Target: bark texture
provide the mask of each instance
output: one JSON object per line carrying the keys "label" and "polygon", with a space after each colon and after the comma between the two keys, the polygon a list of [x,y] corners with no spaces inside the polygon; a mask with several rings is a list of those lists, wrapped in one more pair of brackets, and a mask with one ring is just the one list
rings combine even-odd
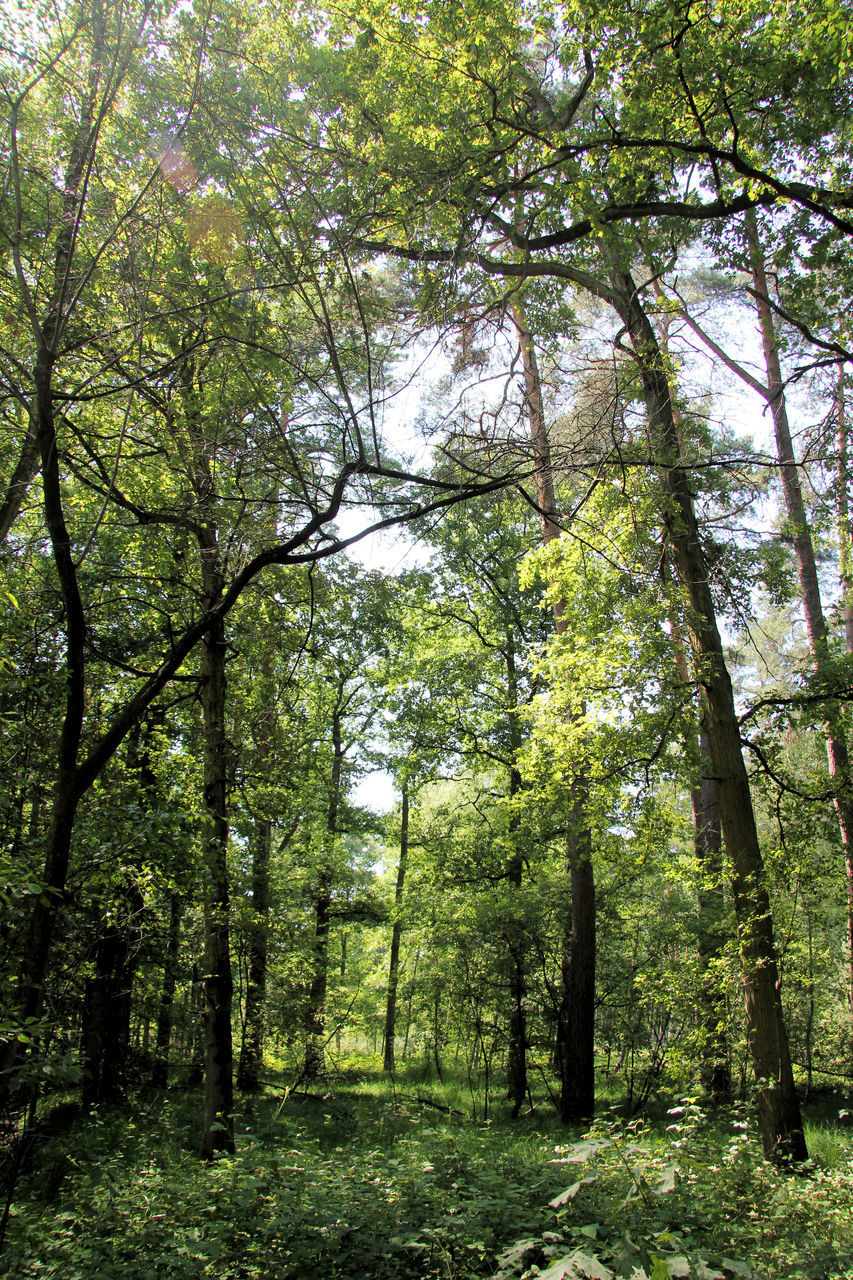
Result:
{"label": "bark texture", "polygon": [[665,524],[678,575],[689,599],[691,633],[706,702],[705,724],[734,899],[745,997],[748,1045],[756,1082],[760,1132],[768,1158],[803,1160],[807,1155],[781,1003],[773,923],[729,673],[726,665],[695,514],[689,474],[682,461],[664,359],[629,272],[618,265],[610,265],[610,288],[605,294],[620,316],[632,343],[642,381],[650,428],[660,462],[668,500]]}

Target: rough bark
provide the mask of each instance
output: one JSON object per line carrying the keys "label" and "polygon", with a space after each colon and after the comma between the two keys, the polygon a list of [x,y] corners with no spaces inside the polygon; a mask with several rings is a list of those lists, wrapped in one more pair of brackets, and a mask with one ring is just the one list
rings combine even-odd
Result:
{"label": "rough bark", "polygon": [[611,264],[609,288],[601,291],[618,313],[630,337],[642,381],[649,422],[667,494],[666,529],[678,575],[690,601],[690,628],[706,702],[705,723],[734,898],[744,988],[748,1045],[756,1083],[760,1133],[768,1158],[804,1160],[807,1154],[782,1010],[773,923],[730,678],[725,660],[694,508],[689,473],[683,465],[664,361],[652,327],[628,271]]}
{"label": "rough bark", "polygon": [[[701,1081],[713,1105],[725,1105],[731,1101],[731,1065],[726,1023],[726,1001],[718,970],[726,939],[724,924],[726,909],[724,889],[724,866],[720,815],[707,735],[700,729],[697,740],[701,778],[691,789],[691,806],[694,837],[694,850],[699,880],[697,894],[697,949],[700,969],[699,1016],[702,1033],[702,1055],[699,1069]],[[687,688],[691,678],[679,624],[673,616],[669,621],[674,644],[676,668],[682,684]],[[680,448],[684,446],[682,423],[675,396],[674,384],[670,380],[673,420],[678,431]],[[662,348],[670,368],[671,362],[667,345],[667,332],[664,328]],[[661,297],[662,293],[658,285],[655,292]],[[699,697],[704,711],[704,699]]]}

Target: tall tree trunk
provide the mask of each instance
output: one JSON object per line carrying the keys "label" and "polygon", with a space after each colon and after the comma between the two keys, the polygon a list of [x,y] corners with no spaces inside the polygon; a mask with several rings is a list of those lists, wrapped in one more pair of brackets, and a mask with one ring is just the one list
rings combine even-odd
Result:
{"label": "tall tree trunk", "polygon": [[650,321],[640,302],[634,281],[625,269],[611,265],[610,288],[601,290],[619,315],[631,339],[642,382],[651,433],[661,462],[668,501],[665,523],[678,575],[689,599],[691,633],[707,702],[705,725],[715,779],[724,841],[730,868],[744,984],[748,1046],[756,1081],[760,1131],[765,1153],[771,1159],[807,1159],[807,1155],[781,1003],[772,916],[729,673],[726,666],[687,471],[682,461],[665,364]]}
{"label": "tall tree trunk", "polygon": [[700,1079],[712,1102],[718,1105],[730,1102],[732,1094],[731,1067],[726,1022],[726,999],[718,970],[725,944],[724,924],[726,908],[723,886],[723,858],[721,822],[707,734],[700,730],[699,751],[702,773],[701,781],[692,788],[691,801],[694,831],[694,845],[699,876],[698,898],[698,951],[700,970],[699,1013],[704,1034],[700,1072]]}
{"label": "tall tree trunk", "polygon": [[408,857],[409,817],[409,785],[404,781],[402,788],[400,850],[395,889],[394,917],[389,960],[389,968],[384,1035],[384,1055],[383,1070],[392,1075],[395,1070],[395,1046],[400,949],[402,933],[402,920],[401,916]]}
{"label": "tall tree trunk", "polygon": [[[85,709],[85,658],[86,618],[64,512],[52,396],[53,355],[47,343],[39,348],[34,376],[36,395],[39,445],[43,476],[42,485],[44,514],[64,608],[66,688],[65,708],[59,742],[56,778],[46,844],[44,868],[39,892],[33,896],[26,947],[21,963],[18,1002],[18,1015],[21,1025],[32,1024],[41,1017],[50,954],[68,874],[72,831],[81,794],[77,766]],[[18,1057],[20,1043],[14,1034],[3,1041],[0,1056],[0,1109],[7,1105],[10,1076]]]}
{"label": "tall tree trunk", "polygon": [[[842,609],[846,652],[853,656],[853,552],[849,506],[849,494],[850,472],[848,426],[845,391],[845,366],[839,363],[836,392],[837,452],[837,536],[839,552],[839,574],[842,590]],[[853,1028],[853,861],[849,849],[845,849],[845,863],[847,907],[848,986],[851,993],[851,1024]],[[851,1030],[851,1056],[853,1056],[853,1030]]]}
{"label": "tall tree trunk", "polygon": [[232,1012],[233,990],[229,930],[230,908],[227,857],[229,828],[227,814],[228,756],[225,720],[226,692],[226,647],[224,623],[218,621],[205,636],[202,666],[202,702],[204,717],[204,835],[205,1027],[205,1105],[201,1155],[210,1160],[216,1150],[234,1151]]}
{"label": "tall tree trunk", "polygon": [[[86,786],[76,769],[85,713],[85,668],[86,616],[64,510],[52,386],[58,346],[72,301],[69,297],[73,264],[87,193],[86,173],[97,146],[100,126],[107,113],[98,109],[98,99],[105,70],[106,28],[101,0],[93,0],[86,16],[91,22],[92,39],[78,125],[70,146],[64,178],[62,211],[55,240],[50,293],[43,316],[39,316],[19,257],[13,253],[20,298],[36,338],[33,390],[28,407],[29,427],[12,483],[4,500],[2,517],[4,538],[21,506],[29,481],[41,465],[43,512],[64,610],[66,698],[59,740],[56,776],[40,891],[33,896],[26,947],[18,976],[18,1016],[22,1025],[41,1018],[51,950],[67,879],[73,827],[80,799]],[[0,1041],[0,1112],[8,1105],[10,1078],[19,1056],[20,1042],[14,1033]],[[17,197],[13,242],[23,233],[20,171],[16,159],[11,168],[12,187]],[[117,94],[124,72],[107,76],[110,95]],[[12,107],[10,125],[13,136],[17,133],[19,103]]]}
{"label": "tall tree trunk", "polygon": [[562,943],[560,999],[557,1012],[556,1060],[560,1082],[559,1115],[564,1124],[592,1116],[595,1100],[594,1052],[595,972],[596,949],[595,944],[596,903],[594,879],[589,847],[589,834],[585,815],[581,810],[576,827],[570,823],[566,839],[566,862],[571,894],[572,911],[566,921]]}
{"label": "tall tree trunk", "polygon": [[853,551],[849,505],[850,469],[848,423],[846,409],[845,382],[845,366],[841,362],[838,367],[836,388],[835,409],[837,436],[836,513],[839,558],[839,577],[842,589],[842,613],[844,625],[845,645],[848,654],[853,654]]}
{"label": "tall tree trunk", "polygon": [[156,1088],[166,1089],[168,1082],[169,1059],[173,1020],[174,997],[177,983],[178,963],[180,947],[180,934],[184,905],[178,893],[173,890],[169,896],[170,914],[168,938],[164,959],[162,985],[158,1011],[154,1059],[152,1070],[152,1083]]}
{"label": "tall tree trunk", "polygon": [[507,1095],[511,1105],[511,1118],[517,1118],[528,1094],[526,997],[527,993],[527,941],[525,925],[519,913],[518,900],[523,883],[524,860],[520,842],[519,822],[514,803],[521,790],[522,781],[517,762],[521,751],[521,734],[518,716],[519,708],[518,675],[516,661],[516,640],[512,624],[506,625],[504,658],[506,665],[507,689],[506,713],[509,718],[509,745],[510,749],[509,788],[510,808],[509,831],[510,850],[506,865],[506,874],[513,900],[505,928],[505,935],[509,956],[509,979],[510,1011],[508,1033],[507,1076]]}
{"label": "tall tree trunk", "polygon": [[267,952],[268,945],[270,864],[272,824],[269,818],[256,819],[252,879],[252,917],[249,936],[245,1013],[245,1019],[237,1079],[238,1088],[245,1092],[257,1092],[260,1087],[260,1074],[262,1068],[266,1010]]}
{"label": "tall tree trunk", "polygon": [[[594,1079],[596,935],[596,905],[594,873],[591,857],[591,837],[584,814],[585,781],[582,777],[574,780],[570,801],[571,819],[567,826],[567,875],[571,888],[570,916],[564,929],[561,968],[561,992],[557,1017],[556,1061],[560,1077],[559,1113],[565,1122],[593,1115],[595,1098]],[[535,347],[518,293],[514,294],[512,311],[521,353],[543,545],[559,537],[558,511],[553,480],[552,458]],[[552,605],[556,635],[566,634],[564,602],[555,599]]]}
{"label": "tall tree trunk", "polygon": [[314,904],[315,927],[312,960],[312,974],[308,997],[306,1050],[303,1076],[308,1081],[321,1077],[325,1071],[325,1036],[328,977],[331,893],[333,878],[332,864],[338,832],[338,820],[344,752],[342,732],[342,717],[345,704],[345,683],[340,681],[332,717],[333,758],[326,826],[326,835]]}
{"label": "tall tree trunk", "polygon": [[307,1037],[303,1075],[304,1079],[309,1082],[322,1077],[326,1070],[325,1050],[326,1004],[328,984],[328,959],[330,924],[331,889],[331,874],[322,868],[318,882],[318,888],[314,900],[314,936],[312,960],[312,973],[308,996]]}
{"label": "tall tree trunk", "polygon": [[[698,872],[697,908],[697,947],[700,970],[699,1015],[702,1032],[702,1056],[700,1066],[700,1079],[713,1105],[725,1105],[731,1101],[731,1065],[726,1023],[726,1002],[719,971],[726,940],[724,924],[726,912],[721,821],[707,735],[700,727],[697,741],[701,778],[690,790],[696,864]],[[686,688],[691,679],[678,620],[672,616],[670,623],[679,678]],[[682,452],[684,447],[681,415],[676,400],[674,382],[669,380],[673,416]],[[668,368],[672,368],[666,326],[663,332],[662,349]],[[700,711],[704,715],[705,698],[700,691]],[[661,287],[656,283],[655,292],[662,298]]]}
{"label": "tall tree trunk", "polygon": [[[767,377],[766,397],[771,408],[787,518],[793,540],[808,640],[816,673],[831,688],[830,658],[827,632],[810,528],[805,509],[797,462],[791,436],[778,346],[769,298],[764,259],[754,212],[745,216],[757,310],[760,325]],[[843,717],[837,701],[828,701],[827,706],[826,735],[828,763],[844,857],[847,887],[848,998],[853,1040],[853,780]]]}
{"label": "tall tree trunk", "polygon": [[94,974],[86,983],[83,1019],[83,1055],[85,1074],[82,1100],[85,1111],[98,1104],[121,1104],[126,1098],[126,1069],[130,1043],[131,1005],[133,984],[142,934],[140,922],[143,900],[137,888],[131,886],[121,902],[114,904],[111,918],[105,921],[96,944]]}

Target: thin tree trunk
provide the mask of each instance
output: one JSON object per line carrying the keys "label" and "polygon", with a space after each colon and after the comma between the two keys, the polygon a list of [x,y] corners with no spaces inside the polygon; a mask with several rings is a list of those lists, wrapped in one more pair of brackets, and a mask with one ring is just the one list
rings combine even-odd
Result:
{"label": "thin tree trunk", "polygon": [[0,506],[0,545],[5,541],[24,502],[30,485],[38,470],[40,464],[37,423],[29,416],[20,456],[8,485],[6,494]]}
{"label": "thin tree trunk", "polygon": [[389,959],[389,968],[384,1035],[384,1057],[383,1068],[386,1073],[393,1074],[396,1066],[395,1055],[395,1045],[400,948],[402,933],[402,920],[401,916],[408,857],[409,815],[409,795],[408,784],[404,781],[402,788],[400,850],[395,889],[395,911]]}
{"label": "thin tree trunk", "polygon": [[[561,963],[561,993],[557,1018],[556,1062],[560,1076],[560,1117],[565,1121],[591,1116],[594,1111],[595,1096],[594,1079],[596,935],[596,906],[594,874],[591,858],[591,837],[584,815],[585,782],[582,777],[574,780],[570,802],[572,817],[567,829],[567,874],[571,888],[571,914],[563,933],[563,953]],[[560,536],[551,452],[535,346],[521,304],[520,295],[515,294],[511,305],[521,353],[543,545]],[[564,603],[556,598],[552,607],[556,635],[564,635],[567,628]]]}
{"label": "thin tree trunk", "polygon": [[850,476],[848,428],[845,394],[844,365],[839,363],[838,368],[835,405],[837,434],[836,514],[839,557],[839,574],[842,590],[842,612],[844,624],[845,646],[848,654],[853,654],[853,548],[851,544],[851,530],[849,506],[849,488]]}
{"label": "thin tree trunk", "polygon": [[519,823],[514,803],[521,789],[522,781],[517,763],[521,749],[521,737],[518,716],[518,680],[513,629],[507,624],[504,655],[507,671],[507,704],[506,713],[509,717],[509,740],[511,761],[509,771],[510,818],[509,823],[510,852],[506,864],[506,876],[515,900],[504,932],[509,954],[510,974],[509,979],[510,1001],[507,1066],[507,1095],[511,1105],[511,1116],[516,1119],[528,1094],[527,1053],[527,1023],[525,1002],[527,993],[527,940],[524,923],[520,917],[517,902],[523,883],[524,860],[519,843]]}
{"label": "thin tree trunk", "polygon": [[252,880],[252,921],[250,926],[244,1026],[237,1080],[238,1088],[245,1092],[258,1092],[263,1058],[266,1005],[267,956],[269,924],[269,882],[272,824],[268,817],[256,820]]}
{"label": "thin tree trunk", "polygon": [[83,1057],[85,1074],[82,1100],[85,1111],[98,1104],[120,1104],[125,1100],[126,1068],[130,1044],[131,1008],[132,990],[141,938],[140,915],[144,902],[137,889],[132,886],[120,904],[114,904],[113,918],[106,921],[96,944],[94,975],[87,981],[84,1001],[83,1024]]}
{"label": "thin tree trunk", "polygon": [[707,735],[700,731],[699,750],[703,778],[691,791],[695,849],[699,878],[698,894],[698,953],[701,973],[699,997],[700,1018],[704,1033],[700,1079],[712,1103],[720,1105],[731,1102],[732,1082],[728,1038],[726,1030],[726,999],[718,970],[725,943],[725,898],[723,890],[723,858],[721,823]]}
{"label": "thin tree trunk", "polygon": [[227,814],[228,758],[225,719],[226,691],[226,647],[224,622],[218,621],[206,634],[203,650],[202,675],[202,703],[204,715],[204,812],[205,1042],[205,1105],[201,1155],[210,1160],[216,1150],[234,1151],[232,1012],[233,990],[229,931],[230,909],[227,858],[229,828]]}
{"label": "thin tree trunk", "polygon": [[204,981],[197,964],[193,968],[189,995],[191,1008],[189,1034],[189,1066],[187,1074],[187,1086],[193,1089],[203,1085],[205,1065],[205,998]]}
{"label": "thin tree trunk", "polygon": [[[55,788],[46,844],[41,890],[33,897],[27,941],[21,967],[18,1014],[21,1025],[33,1024],[41,1017],[49,960],[60,906],[67,879],[73,826],[81,794],[77,766],[85,709],[85,653],[86,619],[63,506],[52,396],[53,355],[46,344],[40,347],[35,370],[38,434],[43,476],[42,485],[44,513],[64,607],[66,687],[65,711],[60,735]],[[0,1109],[7,1104],[10,1074],[16,1062],[20,1043],[15,1035],[2,1042],[0,1096]]]}
{"label": "thin tree trunk", "polygon": [[[754,213],[744,215],[750,251],[754,288],[767,374],[766,397],[771,408],[787,517],[793,539],[808,639],[815,671],[830,682],[828,634],[823,610],[810,526],[807,518],[787,414],[787,407],[778,348],[768,290],[763,254]],[[838,702],[827,702],[826,736],[829,771],[843,850],[847,887],[847,930],[848,960],[847,991],[853,1039],[853,782],[845,728]]]}
{"label": "thin tree trunk", "polygon": [[[842,589],[842,614],[844,623],[845,647],[848,654],[853,655],[853,555],[851,547],[851,529],[849,509],[849,446],[845,394],[844,365],[839,363],[836,396],[836,410],[838,457],[837,468],[837,532],[839,552],[839,573]],[[853,1046],[853,859],[848,848],[845,852],[845,866],[847,902],[848,981],[851,994],[851,1046]]]}
{"label": "thin tree trunk", "polygon": [[[42,467],[42,499],[45,522],[64,610],[66,697],[58,748],[57,771],[47,837],[42,885],[33,897],[26,947],[18,976],[18,1016],[22,1025],[33,1025],[41,1016],[51,950],[68,872],[72,832],[79,802],[88,782],[81,778],[77,768],[85,710],[85,665],[86,619],[63,502],[53,398],[54,364],[65,321],[74,255],[87,192],[86,168],[96,148],[100,125],[106,113],[97,112],[98,97],[105,69],[105,24],[102,6],[95,0],[89,11],[92,25],[92,41],[78,127],[71,144],[64,178],[62,215],[55,241],[50,295],[43,317],[38,314],[19,258],[13,253],[20,297],[37,340],[32,393],[29,405],[29,430],[16,471],[3,505],[3,534],[9,530],[37,468],[33,462],[33,436],[38,465]],[[10,1078],[19,1056],[21,1043],[15,1033],[0,1041],[0,1112],[8,1105]],[[20,175],[16,160],[10,171],[18,211],[12,239],[22,235]],[[117,93],[123,73],[108,77],[111,95]],[[13,105],[10,126],[13,137],[17,134],[18,106]]]}
{"label": "thin tree trunk", "polygon": [[332,717],[333,759],[326,827],[326,846],[322,855],[324,862],[320,869],[314,904],[315,927],[312,962],[312,976],[309,991],[307,1018],[307,1039],[303,1075],[308,1082],[325,1074],[325,1043],[326,1005],[328,982],[328,962],[332,876],[331,864],[336,844],[344,752],[341,721],[345,689],[343,681],[338,687],[337,698]]}
{"label": "thin tree trunk", "polygon": [[168,940],[164,958],[163,975],[156,1030],[154,1063],[152,1069],[152,1083],[155,1087],[165,1089],[168,1083],[169,1057],[172,1030],[174,997],[177,983],[178,960],[180,947],[180,931],[184,908],[181,897],[173,890],[170,894],[170,918]]}

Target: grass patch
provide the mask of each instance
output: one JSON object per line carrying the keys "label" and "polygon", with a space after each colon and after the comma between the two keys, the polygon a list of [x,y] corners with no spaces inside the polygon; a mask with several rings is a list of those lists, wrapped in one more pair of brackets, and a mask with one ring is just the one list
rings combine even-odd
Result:
{"label": "grass patch", "polygon": [[789,1177],[767,1166],[740,1110],[709,1120],[689,1103],[661,1123],[626,1122],[607,1111],[586,1135],[563,1128],[544,1110],[514,1125],[502,1117],[475,1123],[459,1104],[466,1095],[463,1083],[400,1076],[393,1086],[377,1072],[353,1062],[329,1088],[284,1098],[274,1089],[245,1107],[238,1119],[239,1153],[204,1166],[194,1154],[199,1098],[180,1094],[153,1101],[133,1116],[115,1113],[81,1122],[71,1133],[43,1144],[19,1189],[3,1264],[11,1277],[65,1280],[175,1280],[192,1277],[250,1280],[337,1278],[341,1280],[459,1280],[621,1276],[661,1280],[670,1275],[707,1279],[756,1276],[774,1280],[852,1280],[853,1269],[853,1137],[822,1116],[809,1133],[817,1158],[804,1173]]}

